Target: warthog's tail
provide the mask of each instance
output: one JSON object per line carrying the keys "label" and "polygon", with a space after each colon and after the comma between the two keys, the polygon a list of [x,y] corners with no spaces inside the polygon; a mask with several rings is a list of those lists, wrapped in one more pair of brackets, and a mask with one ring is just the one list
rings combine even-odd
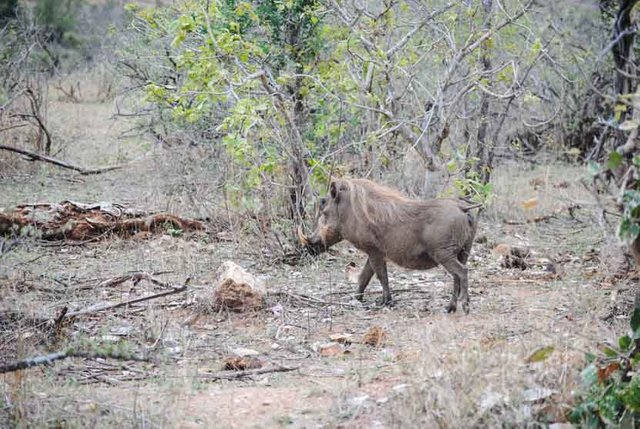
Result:
{"label": "warthog's tail", "polygon": [[477,208],[484,208],[484,203],[475,203],[465,198],[457,198],[458,207],[467,215],[468,224],[472,227],[473,232],[473,236],[475,236],[478,224],[478,216],[473,216],[470,211]]}
{"label": "warthog's tail", "polygon": [[463,212],[467,212],[476,208],[482,207],[485,205],[482,203],[473,203],[469,200],[460,198],[459,200],[458,198],[458,206]]}

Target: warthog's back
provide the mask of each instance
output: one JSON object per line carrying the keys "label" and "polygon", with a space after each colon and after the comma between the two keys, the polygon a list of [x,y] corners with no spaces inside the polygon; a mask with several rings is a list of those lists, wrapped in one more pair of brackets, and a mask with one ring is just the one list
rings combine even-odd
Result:
{"label": "warthog's back", "polygon": [[475,233],[475,222],[459,206],[455,200],[449,199],[436,199],[424,201],[411,201],[405,204],[398,205],[398,214],[397,221],[389,220],[385,225],[372,225],[373,231],[377,228],[378,246],[388,259],[401,266],[414,269],[427,269],[437,265],[433,258],[437,255],[449,254],[455,257],[466,244],[473,240]]}

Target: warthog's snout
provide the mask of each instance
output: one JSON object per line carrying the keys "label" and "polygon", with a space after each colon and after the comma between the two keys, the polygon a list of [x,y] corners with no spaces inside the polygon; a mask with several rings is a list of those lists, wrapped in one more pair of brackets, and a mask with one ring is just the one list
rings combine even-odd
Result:
{"label": "warthog's snout", "polygon": [[327,250],[327,246],[323,242],[322,238],[315,231],[311,236],[307,236],[303,231],[301,224],[297,230],[298,239],[303,248],[307,250],[311,255],[317,255]]}

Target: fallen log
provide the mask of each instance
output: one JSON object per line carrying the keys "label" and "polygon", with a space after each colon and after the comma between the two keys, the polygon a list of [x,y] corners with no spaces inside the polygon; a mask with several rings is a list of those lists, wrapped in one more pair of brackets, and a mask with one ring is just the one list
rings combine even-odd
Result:
{"label": "fallen log", "polygon": [[24,234],[37,236],[43,240],[50,241],[64,240],[81,241],[104,238],[109,234],[113,234],[123,237],[130,237],[138,233],[152,233],[168,231],[206,231],[206,225],[201,221],[183,218],[166,213],[147,214],[118,205],[109,203],[85,204],[69,201],[65,201],[59,204],[42,203],[18,206],[12,213],[0,213],[0,235]]}

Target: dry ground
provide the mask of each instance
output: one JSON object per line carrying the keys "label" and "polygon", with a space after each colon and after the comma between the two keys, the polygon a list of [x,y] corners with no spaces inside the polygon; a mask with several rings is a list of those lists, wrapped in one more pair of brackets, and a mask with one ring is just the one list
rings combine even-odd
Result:
{"label": "dry ground", "polygon": [[[551,164],[530,168],[522,165],[502,166],[495,176],[495,199],[482,219],[481,243],[476,244],[470,261],[471,315],[443,313],[452,285],[443,269],[415,273],[391,267],[390,278],[397,306],[378,310],[373,304],[381,289],[375,280],[362,306],[349,299],[355,285],[349,281],[349,262],[362,266],[365,257],[344,244],[328,254],[295,266],[275,264],[261,252],[262,242],[250,234],[232,234],[238,241],[219,241],[208,235],[177,237],[162,235],[143,240],[112,240],[79,246],[47,246],[27,238],[0,257],[0,364],[58,350],[69,342],[126,347],[133,353],[154,356],[156,363],[74,358],[0,377],[0,426],[59,427],[354,427],[448,427],[543,426],[548,422],[561,422],[575,390],[585,351],[594,351],[598,344],[616,339],[629,325],[624,309],[630,284],[615,279],[616,264],[597,249],[604,243],[590,195],[577,182],[585,173],[578,167]],[[86,178],[0,153],[0,208],[8,209],[19,203],[74,201],[88,202],[111,201],[146,210],[167,210],[180,215],[204,218],[219,214],[216,195],[219,176],[205,149],[162,150],[140,140],[118,138],[128,124],[110,119],[114,106],[88,98],[79,104],[66,101],[51,91],[49,113],[59,157],[89,167],[128,162],[126,169]],[[208,292],[217,267],[230,259],[263,278],[271,295],[266,309],[253,314],[200,313],[196,298]],[[179,284],[191,277],[191,289],[186,293],[79,318],[55,337],[12,315],[54,317],[64,305],[74,310],[151,294],[153,287],[145,283],[99,287],[101,281],[133,271],[164,272],[156,277]],[[293,372],[261,374],[244,380],[210,381],[207,376],[222,369],[224,357],[250,349],[266,364],[297,368]],[[500,267],[503,257],[493,251],[498,243],[530,248],[527,270]],[[377,347],[357,343],[372,326],[382,327],[387,338]],[[320,353],[332,334],[352,334],[354,342]],[[551,345],[554,349],[548,360],[526,363],[532,352]],[[547,221],[526,223],[526,219],[559,211]],[[537,206],[524,210],[521,202],[537,197]],[[571,203],[582,204],[572,215],[561,209]],[[529,181],[539,177],[537,190]],[[312,297],[303,302],[294,296]]]}

